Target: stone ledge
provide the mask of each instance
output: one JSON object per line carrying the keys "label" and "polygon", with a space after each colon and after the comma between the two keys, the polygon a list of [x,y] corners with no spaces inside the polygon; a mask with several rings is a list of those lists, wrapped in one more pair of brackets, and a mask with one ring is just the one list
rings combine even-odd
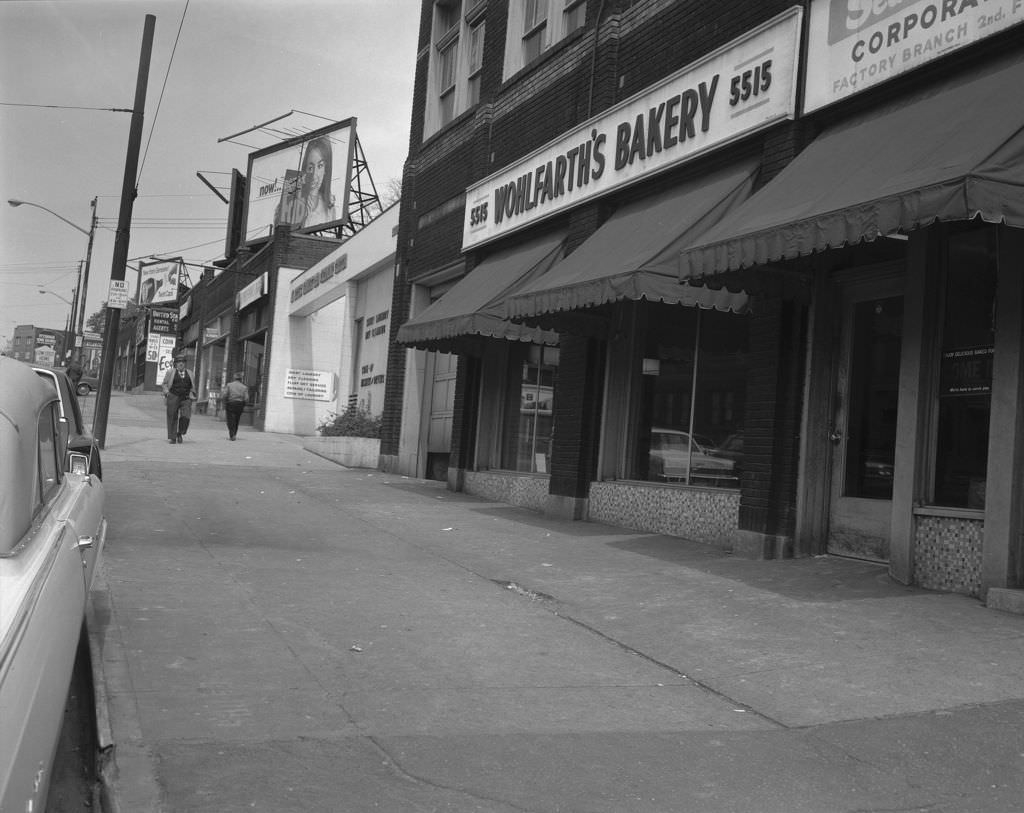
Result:
{"label": "stone ledge", "polygon": [[988,608],[1020,615],[1024,615],[1024,590],[1005,588],[991,588],[987,591],[986,604]]}

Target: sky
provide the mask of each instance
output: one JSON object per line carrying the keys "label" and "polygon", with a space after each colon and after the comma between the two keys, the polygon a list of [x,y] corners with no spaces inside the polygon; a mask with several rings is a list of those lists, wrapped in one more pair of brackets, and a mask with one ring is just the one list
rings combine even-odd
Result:
{"label": "sky", "polygon": [[[146,14],[156,17],[128,258],[132,267],[153,257],[183,257],[187,263],[206,264],[223,257],[228,206],[197,176],[197,171],[228,198],[231,170],[246,172],[249,153],[284,139],[355,116],[359,142],[378,193],[399,182],[407,155],[420,3],[407,0],[6,0],[0,3],[0,196],[34,203],[15,208],[0,202],[0,348],[5,346],[19,323],[62,330],[66,325],[80,262],[86,258],[92,199],[97,198],[97,219],[86,302],[86,319],[107,299],[132,114],[110,110],[133,106]],[[285,114],[291,115],[264,128],[227,141],[223,139]],[[124,274],[134,292],[137,276],[131,269]],[[195,281],[201,269],[186,266]]]}

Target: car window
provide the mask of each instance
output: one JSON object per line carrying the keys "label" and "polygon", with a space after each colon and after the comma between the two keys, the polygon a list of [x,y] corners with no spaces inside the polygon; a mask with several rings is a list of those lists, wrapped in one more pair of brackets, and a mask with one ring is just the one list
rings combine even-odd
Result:
{"label": "car window", "polygon": [[50,499],[60,483],[61,473],[58,424],[59,416],[56,403],[49,403],[40,413],[38,421],[38,451],[39,467],[37,489],[37,507]]}
{"label": "car window", "polygon": [[73,386],[67,378],[63,376],[58,376],[59,385],[61,390],[60,395],[62,403],[65,404],[65,415],[68,419],[70,423],[70,432],[77,434],[82,434],[84,425],[77,396]]}

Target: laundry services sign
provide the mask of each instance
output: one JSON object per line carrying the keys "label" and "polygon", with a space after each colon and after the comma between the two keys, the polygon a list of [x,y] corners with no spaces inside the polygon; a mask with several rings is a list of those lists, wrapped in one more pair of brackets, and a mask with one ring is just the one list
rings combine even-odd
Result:
{"label": "laundry services sign", "polygon": [[802,8],[794,7],[789,10],[549,143],[535,152],[467,189],[463,239],[463,251],[482,244],[692,159],[794,114],[797,65]]}
{"label": "laundry services sign", "polygon": [[810,10],[804,112],[809,112],[885,82],[944,55],[989,37],[1024,21],[1024,0],[813,0]]}

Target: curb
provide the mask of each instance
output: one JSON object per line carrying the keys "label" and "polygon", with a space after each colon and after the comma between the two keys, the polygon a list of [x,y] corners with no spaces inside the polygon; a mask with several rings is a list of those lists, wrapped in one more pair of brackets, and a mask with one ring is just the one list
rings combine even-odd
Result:
{"label": "curb", "polygon": [[[161,813],[160,794],[155,768],[148,752],[121,730],[121,743],[116,738],[115,729],[139,730],[137,714],[125,704],[135,702],[129,690],[118,691],[119,673],[126,676],[126,661],[119,642],[111,633],[112,606],[109,589],[101,567],[96,572],[86,611],[86,623],[92,672],[97,742],[96,767],[97,786],[94,792],[94,806],[104,813]],[[114,668],[108,673],[108,664]]]}

